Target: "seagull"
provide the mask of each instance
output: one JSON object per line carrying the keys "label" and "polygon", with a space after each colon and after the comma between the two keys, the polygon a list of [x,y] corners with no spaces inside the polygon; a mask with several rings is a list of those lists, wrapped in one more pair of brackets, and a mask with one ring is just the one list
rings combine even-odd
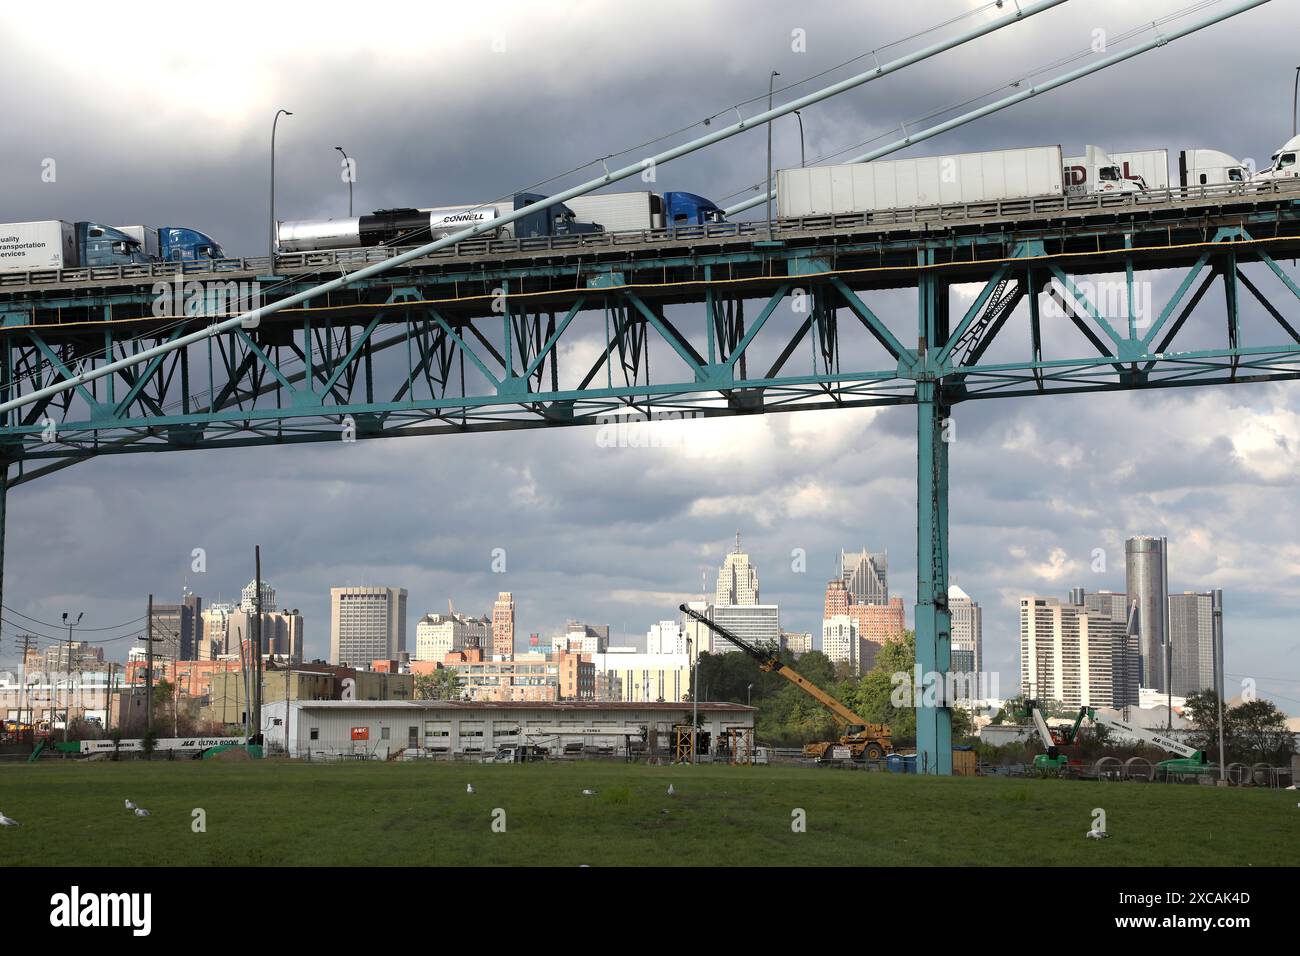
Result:
{"label": "seagull", "polygon": [[150,811],[144,808],[136,807],[133,812],[136,816],[141,818],[150,816]]}
{"label": "seagull", "polygon": [[469,794],[475,793],[475,790],[472,784],[467,784],[467,788],[466,792]]}
{"label": "seagull", "polygon": [[670,784],[667,790],[667,795],[671,797],[671,796],[675,796],[675,790],[672,784]]}
{"label": "seagull", "polygon": [[130,810],[135,810],[137,805],[128,799],[124,800],[125,809]]}
{"label": "seagull", "polygon": [[1089,839],[1097,839],[1097,840],[1109,838],[1110,834],[1103,830],[1094,828],[1086,832],[1085,837]]}
{"label": "seagull", "polygon": [[597,791],[590,789],[583,789],[581,794],[589,796],[596,795]]}
{"label": "seagull", "polygon": [[7,816],[0,810],[0,826],[10,827],[11,826],[22,826],[19,822]]}

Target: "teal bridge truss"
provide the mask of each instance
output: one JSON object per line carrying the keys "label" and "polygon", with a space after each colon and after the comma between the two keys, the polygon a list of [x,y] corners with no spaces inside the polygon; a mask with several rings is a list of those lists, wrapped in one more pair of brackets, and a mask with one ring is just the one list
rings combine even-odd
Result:
{"label": "teal bridge truss", "polygon": [[[546,241],[471,240],[278,313],[9,411],[0,420],[0,536],[7,490],[97,456],[587,425],[634,419],[728,416],[888,405],[915,405],[917,426],[917,658],[922,672],[946,673],[950,666],[947,596],[949,471],[945,424],[960,403],[989,399],[1286,380],[1300,376],[1300,289],[1293,261],[1300,252],[1300,188],[1275,185],[1173,191],[1140,198],[1058,198],[838,217],[712,226],[658,233],[582,236]],[[0,279],[0,403],[204,328],[218,315],[238,315],[256,294],[269,301],[300,292],[387,251],[277,257],[272,281],[268,260],[228,260],[177,276],[158,265]],[[939,699],[917,712],[921,771],[951,773],[950,700]]]}

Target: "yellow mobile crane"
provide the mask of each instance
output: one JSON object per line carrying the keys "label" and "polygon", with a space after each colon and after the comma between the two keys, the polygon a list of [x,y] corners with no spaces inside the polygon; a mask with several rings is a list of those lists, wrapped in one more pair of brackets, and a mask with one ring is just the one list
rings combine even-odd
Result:
{"label": "yellow mobile crane", "polygon": [[842,728],[839,741],[822,741],[808,744],[803,747],[804,756],[823,761],[833,759],[833,748],[847,747],[855,761],[879,760],[886,754],[893,752],[892,733],[888,725],[868,722],[834,697],[784,664],[773,654],[755,646],[710,620],[702,614],[682,604],[680,610],[739,648],[758,662],[762,671],[778,673],[829,709]]}

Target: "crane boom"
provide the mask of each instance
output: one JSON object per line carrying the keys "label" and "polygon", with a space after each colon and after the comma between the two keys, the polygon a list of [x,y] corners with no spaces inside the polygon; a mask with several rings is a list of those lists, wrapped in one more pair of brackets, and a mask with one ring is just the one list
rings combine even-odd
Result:
{"label": "crane boom", "polygon": [[736,646],[757,661],[764,671],[778,673],[831,711],[839,723],[846,726],[865,726],[868,722],[821,688],[781,662],[776,656],[746,641],[726,628],[710,620],[702,614],[682,604],[679,610]]}

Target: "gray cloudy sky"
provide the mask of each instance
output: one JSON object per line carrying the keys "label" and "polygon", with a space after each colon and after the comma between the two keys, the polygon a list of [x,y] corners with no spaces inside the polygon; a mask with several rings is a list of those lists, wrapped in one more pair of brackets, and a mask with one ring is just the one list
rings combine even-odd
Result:
{"label": "gray cloudy sky", "polygon": [[[651,5],[607,2],[438,4],[332,5],[232,5],[221,19],[172,5],[131,17],[91,7],[61,18],[28,5],[0,10],[0,101],[7,132],[0,144],[0,197],[5,221],[54,218],[192,225],[216,235],[233,254],[265,254],[268,132],[276,108],[292,109],[277,135],[277,213],[283,218],[343,215],[347,199],[334,144],[357,159],[356,209],[471,201],[504,194],[765,93],[769,69],[795,81],[983,4],[660,2]],[[396,584],[410,590],[410,627],[427,610],[486,611],[498,589],[515,592],[521,634],[554,632],[568,617],[606,623],[635,641],[712,575],[738,527],[787,629],[819,631],[822,592],[842,546],[889,550],[893,591],[915,600],[914,411],[905,407],[687,423],[674,433],[675,449],[599,448],[594,428],[339,445],[134,456],[91,462],[11,492],[4,603],[43,621],[85,608],[91,627],[141,616],[147,592],[173,601],[186,582],[208,601],[232,597],[252,575],[252,544],[262,544],[265,576],[307,617],[310,652],[328,649],[328,587],[346,583]],[[1017,678],[1017,599],[1024,593],[1063,595],[1071,585],[1123,588],[1123,538],[1140,532],[1171,537],[1171,588],[1227,591],[1227,673],[1253,676],[1289,712],[1300,713],[1298,480],[1300,469],[1300,385],[978,402],[960,407],[952,462],[952,577],[985,606],[985,655],[1010,689]],[[1112,150],[1202,146],[1263,160],[1288,136],[1299,9],[1279,0],[1262,9],[914,148],[912,155],[1059,142],[1070,153],[1092,142]],[[1098,27],[1114,38],[1140,25],[1132,2],[1075,0],[1058,9],[804,112],[809,158],[857,143],[1088,48]],[[658,185],[722,197],[760,181],[766,165],[760,130],[661,169]],[[900,335],[911,335],[912,301],[902,293],[873,300]],[[798,126],[790,118],[774,130],[777,167],[799,162]],[[1154,0],[1140,6],[1145,21],[1189,6],[1190,0]],[[208,551],[207,573],[188,574],[192,548]],[[490,551],[506,548],[508,573],[489,574]],[[808,573],[791,572],[792,548],[808,552]],[[1096,547],[1107,549],[1108,572],[1089,570]],[[40,182],[44,158],[57,160],[57,182]],[[791,52],[793,29],[806,30],[807,52]],[[12,661],[11,625],[0,658]],[[1155,296],[1177,280],[1160,276]]]}

